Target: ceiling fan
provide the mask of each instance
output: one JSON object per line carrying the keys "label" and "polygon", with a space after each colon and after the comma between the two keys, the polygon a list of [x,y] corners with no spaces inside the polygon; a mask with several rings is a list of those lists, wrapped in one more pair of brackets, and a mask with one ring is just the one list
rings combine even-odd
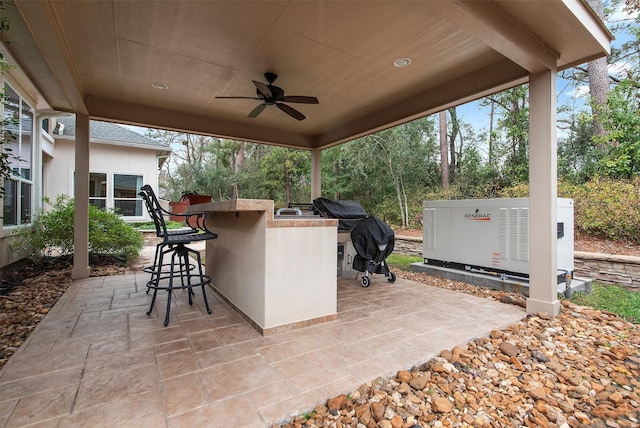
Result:
{"label": "ceiling fan", "polygon": [[255,118],[269,105],[274,105],[281,110],[290,116],[300,121],[308,118],[299,111],[283,102],[310,104],[319,104],[318,98],[309,96],[285,96],[283,89],[272,84],[279,77],[274,73],[268,72],[263,75],[269,84],[266,84],[254,80],[252,81],[256,88],[257,97],[233,96],[219,96],[214,98],[229,99],[252,99],[262,101],[262,103],[257,106],[248,114],[247,118]]}

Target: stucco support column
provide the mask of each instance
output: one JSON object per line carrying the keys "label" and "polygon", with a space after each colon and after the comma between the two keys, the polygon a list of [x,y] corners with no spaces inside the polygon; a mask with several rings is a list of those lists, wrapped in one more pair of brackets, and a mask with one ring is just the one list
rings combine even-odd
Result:
{"label": "stucco support column", "polygon": [[321,149],[315,149],[311,151],[311,201],[321,196]]}
{"label": "stucco support column", "polygon": [[74,192],[75,204],[74,227],[74,251],[72,275],[72,279],[80,279],[89,277],[90,272],[89,263],[88,219],[89,211],[89,149],[90,121],[88,115],[76,114],[75,159],[75,169]]}
{"label": "stucco support column", "polygon": [[557,111],[556,90],[556,70],[549,70],[531,76],[529,85],[530,123],[530,162],[529,167],[530,189],[530,278],[529,297],[526,304],[527,313],[545,312],[553,316],[558,315],[560,304],[557,295],[557,151],[556,128]]}
{"label": "stucco support column", "polygon": [[43,196],[43,155],[42,153],[43,149],[42,145],[43,133],[42,125],[45,117],[36,113],[35,128],[33,132],[33,140],[34,150],[33,154],[34,188],[32,206],[37,210],[41,209],[43,204],[42,202]]}

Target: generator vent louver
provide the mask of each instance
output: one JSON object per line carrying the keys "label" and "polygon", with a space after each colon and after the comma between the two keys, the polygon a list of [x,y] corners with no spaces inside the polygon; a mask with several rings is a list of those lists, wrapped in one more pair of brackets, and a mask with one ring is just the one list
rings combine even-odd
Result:
{"label": "generator vent louver", "polygon": [[513,207],[509,208],[500,208],[500,255],[501,259],[507,259],[523,261],[529,261],[529,208],[522,208]]}
{"label": "generator vent louver", "polygon": [[436,250],[436,209],[426,209],[423,215],[424,227],[427,233],[423,237],[423,244],[429,249]]}

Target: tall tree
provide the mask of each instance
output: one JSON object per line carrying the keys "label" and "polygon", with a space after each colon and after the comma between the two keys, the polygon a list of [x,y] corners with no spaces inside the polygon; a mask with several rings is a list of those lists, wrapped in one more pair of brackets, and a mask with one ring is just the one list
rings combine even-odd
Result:
{"label": "tall tree", "polygon": [[[607,66],[607,58],[603,57],[588,62],[587,68],[588,72],[589,90],[592,104],[593,124],[593,128],[595,136],[605,136],[605,130],[598,112],[603,109],[606,104],[609,91],[609,76]],[[601,20],[605,22],[604,4],[603,0],[587,0],[587,2]]]}
{"label": "tall tree", "polygon": [[449,170],[448,148],[447,129],[446,111],[444,110],[439,112],[439,130],[440,152],[441,185],[444,188],[448,187],[450,183]]}
{"label": "tall tree", "polygon": [[460,126],[457,115],[457,111],[455,107],[453,107],[448,109],[449,115],[451,119],[451,132],[449,138],[450,162],[449,174],[450,180],[452,176],[455,177],[457,164],[457,157],[458,159],[455,141],[456,143],[456,138],[460,137],[461,142],[460,147],[460,153],[462,150],[462,136],[460,132]]}

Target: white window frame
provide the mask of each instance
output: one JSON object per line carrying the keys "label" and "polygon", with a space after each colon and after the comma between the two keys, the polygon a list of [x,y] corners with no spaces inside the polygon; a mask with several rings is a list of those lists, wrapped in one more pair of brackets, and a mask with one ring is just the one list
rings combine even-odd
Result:
{"label": "white window frame", "polygon": [[[114,194],[115,188],[114,182],[115,180],[115,175],[129,175],[138,177],[142,177],[142,183],[145,183],[145,176],[143,173],[124,171],[112,171],[96,170],[90,169],[89,174],[106,174],[106,189],[105,208],[115,210],[115,200],[134,200],[138,201],[142,204],[141,215],[139,216],[128,216],[120,215],[121,218],[127,221],[146,221],[145,210],[142,198],[136,194],[136,198],[115,198]],[[70,194],[74,195],[75,185],[75,171],[71,171],[72,176]],[[100,197],[89,197],[92,199],[104,199]]]}
{"label": "white window frame", "polygon": [[[3,229],[9,229],[32,225],[35,208],[35,187],[34,176],[41,173],[35,170],[35,153],[34,149],[36,145],[35,139],[36,135],[35,129],[36,115],[35,110],[19,91],[16,88],[4,79],[2,88],[8,87],[17,94],[19,115],[18,120],[18,130],[15,134],[17,151],[12,152],[18,159],[18,172],[5,180],[5,188],[8,188],[7,181],[13,181],[16,185],[16,189],[14,197],[16,203],[11,207],[15,209],[16,224],[5,224],[6,218],[4,211],[4,203],[6,199],[2,198],[3,204],[0,208],[0,214],[2,217],[2,225]],[[29,210],[27,222],[22,222],[23,209],[22,202],[23,184],[30,187]],[[24,129],[23,112],[26,106],[31,112],[31,129]],[[24,151],[23,135],[29,133],[31,140],[29,152]],[[30,178],[23,177],[21,171],[25,159],[30,160],[27,163],[30,174]],[[3,120],[4,118],[4,104],[2,107]]]}

